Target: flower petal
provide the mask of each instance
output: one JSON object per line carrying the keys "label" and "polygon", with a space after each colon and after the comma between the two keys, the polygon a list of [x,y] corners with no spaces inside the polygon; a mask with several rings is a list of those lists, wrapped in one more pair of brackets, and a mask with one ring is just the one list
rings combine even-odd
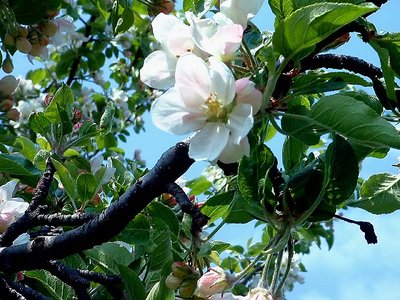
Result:
{"label": "flower petal", "polygon": [[11,200],[13,196],[18,182],[14,180],[12,180],[8,182],[0,187],[0,202],[6,201],[10,201]]}
{"label": "flower petal", "polygon": [[163,90],[167,89],[173,85],[175,81],[174,77],[177,59],[173,56],[163,51],[159,50],[148,55],[144,61],[144,65],[140,71],[140,80],[150,87]]}
{"label": "flower petal", "polygon": [[263,4],[264,0],[245,0],[247,1],[239,0],[222,0],[220,6],[220,11],[234,22],[234,23],[242,25],[244,29],[247,25],[247,21],[255,16]]}
{"label": "flower petal", "polygon": [[209,74],[209,70],[207,65],[202,59],[195,55],[191,54],[187,54],[179,58],[177,63],[175,76],[176,86],[180,91],[182,99],[189,101],[189,99],[195,99],[194,102],[203,102],[207,99],[210,94],[211,90],[211,79]]}
{"label": "flower petal", "polygon": [[252,127],[253,123],[252,107],[250,104],[246,104],[238,103],[233,109],[229,117],[227,126],[230,130],[231,134],[231,138],[232,138],[234,143],[239,144],[242,139],[246,136]]}
{"label": "flower petal", "polygon": [[175,134],[185,134],[196,131],[204,125],[206,120],[206,117],[202,111],[197,107],[183,101],[180,94],[176,88],[172,88],[165,93],[153,102],[151,109],[151,114],[153,122],[157,127],[167,132]]}
{"label": "flower petal", "polygon": [[261,106],[262,100],[262,94],[259,90],[255,88],[255,86],[254,82],[250,81],[248,77],[247,77],[239,79],[235,82],[236,94],[236,99],[237,103],[247,103],[252,105],[253,109],[253,115],[255,115],[259,110]]}
{"label": "flower petal", "polygon": [[224,107],[229,104],[233,101],[235,94],[235,80],[233,75],[231,71],[225,64],[214,57],[209,57],[210,69],[210,75],[212,84],[211,87],[211,92],[216,94],[217,99],[218,99]]}
{"label": "flower petal", "polygon": [[196,160],[203,160],[214,161],[221,153],[225,147],[228,141],[229,135],[229,130],[226,125],[220,122],[212,122],[208,123],[200,130],[190,139],[189,152],[190,157]]}
{"label": "flower petal", "polygon": [[164,43],[171,34],[171,29],[178,24],[183,24],[183,23],[180,19],[175,16],[171,15],[167,15],[163,13],[161,13],[156,16],[152,22],[153,33],[155,38],[161,43]]}
{"label": "flower petal", "polygon": [[169,52],[176,56],[180,56],[193,50],[195,46],[191,33],[190,27],[182,23],[183,24],[178,24],[169,30],[174,33],[168,37],[165,43],[165,46]]}
{"label": "flower petal", "polygon": [[250,147],[247,136],[246,138],[245,136],[240,142],[239,144],[234,143],[233,139],[231,138],[229,139],[227,144],[225,148],[218,158],[219,161],[226,164],[238,162],[244,155],[249,156],[250,154]]}

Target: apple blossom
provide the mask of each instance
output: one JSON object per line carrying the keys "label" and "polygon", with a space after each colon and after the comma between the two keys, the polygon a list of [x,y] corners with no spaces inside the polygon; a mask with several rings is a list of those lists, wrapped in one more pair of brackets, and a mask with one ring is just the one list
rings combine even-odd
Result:
{"label": "apple blossom", "polygon": [[[95,157],[90,161],[91,169],[91,173],[95,175],[97,177],[102,176],[102,179],[100,183],[102,185],[107,183],[110,181],[116,170],[116,168],[112,167],[111,166],[111,161],[109,161],[109,166],[103,167],[102,166],[102,165],[104,158],[102,155],[99,155]],[[103,168],[105,168],[105,172],[103,174],[101,173]]]}
{"label": "apple blossom", "polygon": [[274,300],[272,296],[270,291],[264,288],[254,288],[256,289],[253,289],[246,295],[246,299],[249,300]]}
{"label": "apple blossom", "polygon": [[213,267],[215,268],[210,268],[207,272],[203,274],[197,282],[197,288],[195,294],[201,297],[206,298],[216,294],[221,293],[228,289],[232,287],[235,277],[232,275],[225,273],[223,269],[219,267]]}
{"label": "apple blossom", "polygon": [[253,115],[258,108],[261,101],[261,92],[254,103],[242,103],[238,101],[245,98],[239,91],[235,101],[235,81],[232,73],[226,65],[214,57],[209,58],[209,66],[200,58],[192,54],[187,54],[178,60],[175,78],[175,86],[158,98],[153,104],[151,110],[153,122],[159,128],[167,132],[175,134],[182,134],[195,133],[190,139],[189,156],[197,160],[205,160],[214,161],[222,154],[221,161],[225,163],[236,162],[241,156],[250,154],[246,136],[253,125]]}
{"label": "apple blossom", "polygon": [[28,208],[29,204],[22,199],[23,198],[13,197],[16,189],[17,181],[10,181],[0,187],[0,233],[4,232],[12,222],[13,222],[18,218],[22,216],[27,208]]}
{"label": "apple blossom", "polygon": [[232,60],[234,52],[239,49],[243,36],[243,28],[239,25],[234,23],[224,15],[221,13],[217,13],[210,19],[198,19],[192,15],[192,19],[191,28],[194,41],[197,47],[203,51],[224,61]]}
{"label": "apple blossom", "polygon": [[162,50],[157,50],[146,57],[144,64],[140,72],[140,77],[143,82],[151,87],[164,90],[170,87],[174,84],[174,76],[177,58],[182,55],[193,50],[195,46],[191,34],[190,27],[184,24],[183,21],[174,16],[161,13],[156,16],[152,22],[153,33],[157,41],[161,44]]}
{"label": "apple blossom", "polygon": [[246,29],[248,20],[249,20],[255,16],[263,4],[264,0],[222,0],[220,4],[220,11],[234,22],[234,23],[239,24]]}
{"label": "apple blossom", "polygon": [[208,300],[247,300],[248,298],[243,296],[237,295],[235,295],[231,293],[225,293],[221,294],[216,294],[211,296]]}

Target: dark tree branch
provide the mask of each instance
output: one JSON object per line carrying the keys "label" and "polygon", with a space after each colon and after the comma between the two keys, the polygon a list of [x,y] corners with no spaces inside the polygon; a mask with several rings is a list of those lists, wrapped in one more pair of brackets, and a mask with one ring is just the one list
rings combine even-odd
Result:
{"label": "dark tree branch", "polygon": [[78,226],[82,225],[96,217],[96,214],[88,213],[77,213],[70,215],[63,215],[58,213],[56,214],[52,214],[48,215],[42,214],[35,216],[34,225],[35,226],[43,225],[52,226]]}
{"label": "dark tree branch", "polygon": [[0,270],[6,273],[12,273],[21,270],[37,269],[42,267],[47,261],[64,258],[71,255],[93,247],[109,240],[123,230],[127,224],[151,202],[155,198],[165,192],[168,184],[174,182],[193,164],[194,160],[188,157],[188,143],[178,143],[164,153],[155,166],[116,201],[111,204],[106,210],[88,222],[77,228],[53,237],[38,237],[27,244],[7,247],[0,252]]}
{"label": "dark tree branch", "polygon": [[10,287],[9,283],[4,277],[0,277],[0,295],[5,298],[3,299],[16,300],[25,300],[26,298],[24,297],[14,289]]}
{"label": "dark tree branch", "polygon": [[55,170],[50,158],[48,158],[46,162],[46,167],[45,171],[42,176],[37,185],[31,202],[28,208],[22,217],[12,223],[2,235],[0,241],[0,246],[10,246],[15,239],[21,234],[25,232],[29,229],[33,227],[32,224],[37,213],[36,210],[38,210],[46,198],[48,194]]}
{"label": "dark tree branch", "polygon": [[201,232],[202,227],[206,225],[209,219],[208,217],[202,214],[198,208],[191,202],[186,194],[178,184],[173,182],[166,185],[166,192],[174,196],[180,207],[183,212],[189,214],[192,218],[192,226],[191,230],[193,235],[196,236]]}
{"label": "dark tree branch", "polygon": [[26,285],[22,284],[12,281],[8,281],[8,285],[13,289],[29,300],[50,300],[49,298],[40,293],[36,291],[30,287]]}
{"label": "dark tree branch", "polygon": [[335,215],[333,216],[348,223],[350,223],[358,225],[360,229],[364,234],[365,240],[366,240],[368,244],[375,244],[378,242],[377,237],[375,233],[374,227],[371,223],[363,221],[356,221],[339,215]]}
{"label": "dark tree branch", "polygon": [[120,277],[116,275],[108,275],[86,270],[77,270],[78,273],[81,277],[86,279],[100,284],[104,286],[109,292],[113,297],[113,299],[124,299],[123,293],[119,287],[117,286],[122,282]]}
{"label": "dark tree branch", "polygon": [[90,300],[89,294],[87,290],[90,286],[90,282],[86,279],[82,278],[79,274],[78,271],[61,263],[57,261],[51,261],[43,267],[53,275],[57,277],[64,282],[69,285],[74,289],[75,293],[79,300]]}
{"label": "dark tree branch", "polygon": [[[73,62],[71,68],[66,84],[69,86],[71,85],[74,79],[75,75],[78,70],[79,65],[81,61],[81,56],[77,56]],[[91,34],[92,28],[91,23],[95,21],[96,17],[93,15],[92,15],[87,23],[85,22],[84,21],[85,27],[85,35],[84,33],[85,38],[89,38],[90,34]],[[83,48],[85,48],[89,42],[89,40],[84,42],[83,42],[81,46]]]}

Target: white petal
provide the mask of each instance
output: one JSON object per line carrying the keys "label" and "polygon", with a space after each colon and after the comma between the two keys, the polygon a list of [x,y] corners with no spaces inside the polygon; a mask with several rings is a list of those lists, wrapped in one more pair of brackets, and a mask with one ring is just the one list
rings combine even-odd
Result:
{"label": "white petal", "polygon": [[189,152],[190,157],[196,160],[203,160],[214,161],[221,153],[225,147],[228,141],[229,135],[229,130],[226,125],[220,122],[211,122],[213,123],[208,123],[200,130],[190,139]]}
{"label": "white petal", "polygon": [[210,94],[211,90],[211,79],[209,74],[209,70],[207,65],[202,59],[195,55],[191,54],[187,54],[179,58],[177,63],[175,76],[176,86],[180,91],[183,100],[187,100],[195,98],[194,102],[198,102],[205,101]]}
{"label": "white petal", "polygon": [[264,0],[245,0],[247,1],[239,0],[222,0],[220,6],[220,11],[234,22],[234,23],[242,25],[245,29],[248,20],[254,17],[262,6]]}
{"label": "white petal", "polygon": [[262,94],[259,90],[255,88],[255,86],[254,82],[250,81],[248,77],[247,77],[239,79],[235,82],[236,94],[236,99],[237,103],[247,103],[252,105],[253,109],[253,115],[255,115],[259,110],[261,106],[262,100]]}
{"label": "white petal", "polygon": [[192,37],[190,27],[182,23],[176,25],[170,29],[170,32],[173,32],[167,39],[164,45],[170,53],[176,56],[180,56],[193,50],[195,45]]}
{"label": "white petal", "polygon": [[8,213],[12,213],[17,217],[19,217],[25,212],[29,205],[27,202],[15,201],[6,201],[1,204],[1,213],[7,214]]}
{"label": "white petal", "polygon": [[233,75],[229,68],[225,64],[214,57],[209,57],[210,69],[210,75],[212,84],[211,89],[212,93],[215,93],[217,97],[221,102],[222,105],[225,106],[231,103],[234,98],[235,94],[235,80]]}
{"label": "white petal", "polygon": [[174,26],[178,24],[183,23],[180,19],[175,16],[171,15],[167,15],[163,13],[161,13],[156,16],[152,22],[153,33],[155,38],[161,43],[165,42],[172,31],[171,30]]}
{"label": "white petal", "polygon": [[90,161],[91,169],[92,173],[96,173],[100,168],[103,162],[104,158],[102,155],[99,155],[95,157]]}
{"label": "white petal", "polygon": [[252,106],[249,104],[244,104],[240,103],[235,106],[232,111],[229,115],[227,127],[229,128],[231,133],[231,137],[234,143],[238,144],[248,133],[252,127],[253,123]]}
{"label": "white petal", "polygon": [[249,156],[250,152],[250,147],[247,136],[246,138],[245,136],[240,142],[239,144],[234,143],[233,139],[230,138],[225,148],[221,154],[218,158],[218,160],[222,162],[227,164],[229,163],[233,163],[237,162],[241,159],[243,155]]}
{"label": "white petal", "polygon": [[5,201],[11,200],[14,194],[16,188],[17,182],[18,181],[12,180],[8,182],[0,187],[0,202]]}
{"label": "white petal", "polygon": [[150,87],[163,90],[167,89],[173,85],[175,80],[175,70],[177,61],[176,57],[173,56],[163,51],[159,50],[152,53],[145,58],[144,64],[140,72],[140,80]]}
{"label": "white petal", "polygon": [[172,88],[165,93],[153,102],[151,109],[151,114],[153,122],[157,127],[167,132],[175,134],[185,134],[196,131],[205,124],[206,117],[203,112],[194,106],[190,106],[182,100],[180,94],[176,88]]}
{"label": "white petal", "polygon": [[217,24],[213,20],[209,19],[192,19],[192,23],[191,27],[193,39],[196,46],[202,50],[211,54],[215,54],[215,45],[211,44],[210,38],[216,33],[217,29]]}

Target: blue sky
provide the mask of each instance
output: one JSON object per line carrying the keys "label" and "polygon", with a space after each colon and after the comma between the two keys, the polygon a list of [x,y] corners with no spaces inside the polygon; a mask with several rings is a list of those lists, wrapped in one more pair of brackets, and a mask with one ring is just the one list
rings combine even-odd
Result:
{"label": "blue sky", "polygon": [[[335,222],[335,242],[333,247],[329,252],[325,244],[321,249],[314,247],[311,254],[301,258],[309,272],[303,274],[305,278],[305,285],[296,284],[293,292],[287,294],[287,300],[329,300],[370,299],[389,300],[400,299],[400,261],[397,254],[400,247],[400,236],[398,228],[400,211],[390,215],[376,216],[358,209],[343,212],[348,218],[373,222],[378,238],[378,245],[368,245],[365,241],[357,226],[339,221]],[[183,138],[179,136],[173,136],[159,130],[152,125],[150,118],[146,115],[146,132],[139,135],[132,134],[127,144],[122,145],[126,151],[127,157],[133,157],[133,149],[142,149],[142,158],[147,161],[148,167],[152,167],[163,152],[168,148]],[[392,31],[400,31],[400,1],[391,0],[377,13],[369,19],[376,24],[379,30]],[[251,236],[256,240],[260,238],[258,232],[253,230],[252,226],[245,226],[232,225],[224,227],[217,237],[233,244],[244,244]],[[370,159],[363,166],[361,175],[366,179],[371,173],[381,172],[398,173],[397,169],[392,166],[400,155],[399,151],[391,151],[384,160]],[[353,35],[351,40],[340,52],[363,58],[372,63],[379,66],[379,61],[376,54]],[[265,0],[264,6],[254,20],[261,30],[268,29],[272,30],[274,18]],[[15,67],[14,75],[25,75],[29,63],[26,58],[22,56],[15,61]],[[196,163],[185,176],[189,178],[196,177],[207,164],[203,163]],[[268,145],[277,155],[281,152],[281,142],[275,141]],[[0,78],[4,75],[0,70]]]}

